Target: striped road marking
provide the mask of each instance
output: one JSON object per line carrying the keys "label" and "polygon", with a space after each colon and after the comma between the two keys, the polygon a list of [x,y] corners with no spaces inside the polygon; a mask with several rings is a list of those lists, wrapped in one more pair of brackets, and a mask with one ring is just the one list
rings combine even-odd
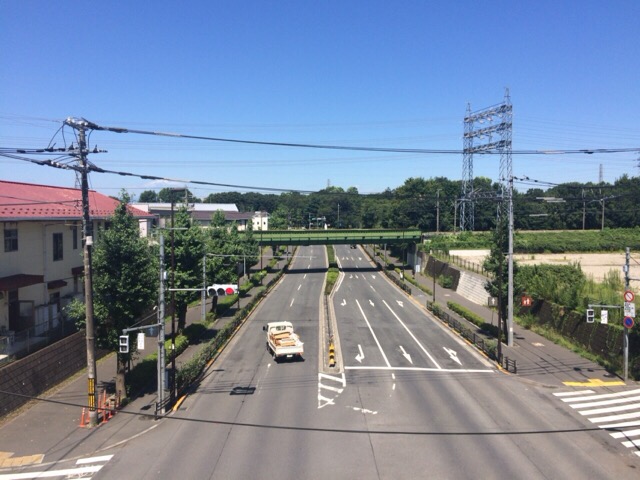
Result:
{"label": "striped road marking", "polygon": [[640,456],[640,406],[640,389],[634,389],[615,393],[597,394],[592,390],[587,390],[568,392],[554,393],[554,395],[584,416],[592,423],[603,429],[617,429],[618,431],[611,433],[612,438],[623,440],[622,446],[635,449],[634,454]]}
{"label": "striped road marking", "polygon": [[338,375],[331,375],[320,372],[318,374],[318,410],[328,405],[335,405],[334,401],[343,391],[346,386],[346,378],[344,374]]}
{"label": "striped road marking", "polygon": [[0,480],[24,480],[42,478],[55,478],[57,477],[91,479],[92,475],[100,471],[103,467],[114,455],[105,455],[105,456],[86,458],[80,459],[76,461],[76,467],[64,469],[43,471],[37,471],[17,473],[0,474]]}

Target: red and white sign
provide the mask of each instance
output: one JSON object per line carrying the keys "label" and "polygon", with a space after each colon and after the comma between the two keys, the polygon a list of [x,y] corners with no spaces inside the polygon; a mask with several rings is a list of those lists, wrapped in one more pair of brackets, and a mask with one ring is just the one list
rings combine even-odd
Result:
{"label": "red and white sign", "polygon": [[632,291],[628,290],[624,292],[624,298],[625,302],[633,302],[635,297],[634,293]]}

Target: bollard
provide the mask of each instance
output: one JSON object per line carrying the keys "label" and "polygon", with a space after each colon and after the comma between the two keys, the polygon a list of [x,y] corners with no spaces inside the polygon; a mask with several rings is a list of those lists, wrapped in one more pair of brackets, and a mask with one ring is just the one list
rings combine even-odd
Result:
{"label": "bollard", "polygon": [[330,343],[329,348],[329,365],[330,367],[334,367],[336,363],[335,356],[335,351],[334,344],[332,343]]}

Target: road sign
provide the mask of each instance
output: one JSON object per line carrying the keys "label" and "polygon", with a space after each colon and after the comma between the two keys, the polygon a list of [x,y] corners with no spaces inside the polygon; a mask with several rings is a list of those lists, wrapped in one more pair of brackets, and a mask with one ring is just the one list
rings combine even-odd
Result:
{"label": "road sign", "polygon": [[629,290],[628,290],[624,292],[624,298],[625,302],[633,302],[635,296],[633,292]]}
{"label": "road sign", "polygon": [[532,297],[531,297],[527,295],[523,295],[521,298],[521,305],[525,307],[530,307],[532,304]]}
{"label": "road sign", "polygon": [[602,311],[601,309],[601,324],[608,324],[608,311],[603,309]]}
{"label": "road sign", "polygon": [[629,329],[633,327],[634,323],[634,322],[633,318],[629,317],[625,317],[623,321],[624,326]]}
{"label": "road sign", "polygon": [[625,302],[624,305],[624,315],[630,317],[635,318],[635,304],[630,302]]}

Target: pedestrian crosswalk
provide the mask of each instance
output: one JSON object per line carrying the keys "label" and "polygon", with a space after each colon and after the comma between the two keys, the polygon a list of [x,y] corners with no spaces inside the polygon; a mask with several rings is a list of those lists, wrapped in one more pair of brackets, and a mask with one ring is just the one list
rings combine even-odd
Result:
{"label": "pedestrian crosswalk", "polygon": [[62,478],[66,479],[73,478],[91,479],[97,472],[101,470],[104,466],[114,455],[105,455],[103,456],[91,457],[78,459],[73,467],[67,468],[46,470],[13,472],[13,473],[0,474],[0,480],[23,480],[45,478]]}
{"label": "pedestrian crosswalk", "polygon": [[608,430],[613,438],[622,440],[622,445],[627,448],[634,449],[634,454],[640,457],[640,388],[612,393],[597,393],[592,390],[584,390],[554,393],[554,395],[574,409],[581,415],[600,428]]}

